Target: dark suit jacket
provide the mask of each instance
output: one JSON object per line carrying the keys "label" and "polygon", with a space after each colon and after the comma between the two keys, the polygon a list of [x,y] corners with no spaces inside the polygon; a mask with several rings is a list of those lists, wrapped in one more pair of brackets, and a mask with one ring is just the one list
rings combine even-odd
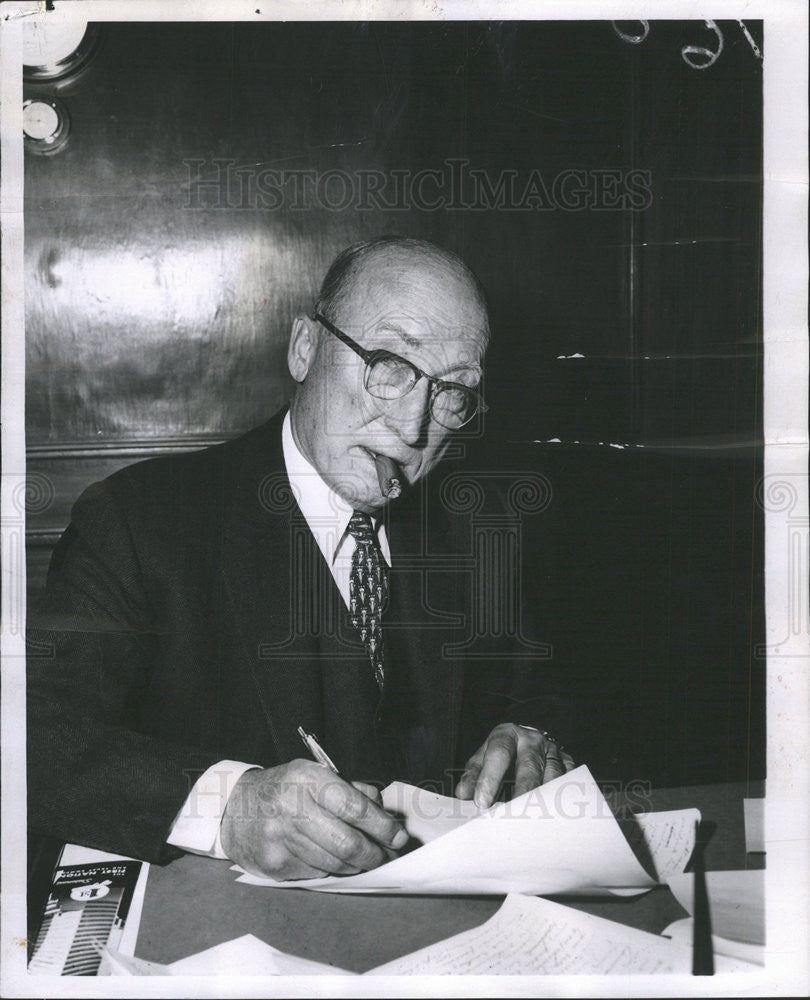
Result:
{"label": "dark suit jacket", "polygon": [[[350,625],[335,585],[289,489],[281,447],[282,412],[254,431],[224,445],[191,454],[139,463],[86,490],[73,509],[72,521],[54,553],[45,600],[29,617],[29,825],[52,836],[154,861],[166,861],[180,852],[164,844],[178,810],[201,772],[224,757],[269,766],[305,755],[297,734],[298,724],[317,733],[346,776],[383,782],[395,777],[450,786],[454,772],[500,719],[542,724],[553,691],[543,681],[548,652],[524,637],[526,617],[518,630],[489,627],[473,606],[500,584],[483,581],[466,499],[446,494],[452,464],[390,507],[388,531],[392,550],[391,603],[386,615],[386,696],[379,700],[365,652]],[[511,600],[526,603],[526,594],[512,588]],[[430,501],[443,488],[443,504]]]}

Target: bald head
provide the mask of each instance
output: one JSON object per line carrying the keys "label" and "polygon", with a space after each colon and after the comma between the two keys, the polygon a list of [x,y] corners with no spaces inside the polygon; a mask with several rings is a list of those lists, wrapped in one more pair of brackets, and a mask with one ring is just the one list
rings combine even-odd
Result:
{"label": "bald head", "polygon": [[486,293],[479,279],[459,256],[428,241],[396,236],[381,236],[357,243],[343,250],[333,261],[322,282],[315,310],[338,324],[349,301],[360,285],[372,286],[388,280],[403,288],[411,287],[417,282],[427,280],[431,284],[454,282],[479,316],[483,318],[484,350],[488,344],[490,333]]}

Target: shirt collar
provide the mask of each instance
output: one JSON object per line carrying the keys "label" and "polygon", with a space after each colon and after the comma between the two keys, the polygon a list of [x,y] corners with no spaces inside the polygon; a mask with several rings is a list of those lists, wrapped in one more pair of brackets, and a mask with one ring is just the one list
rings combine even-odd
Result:
{"label": "shirt collar", "polygon": [[[354,509],[334,491],[327,484],[297,446],[292,433],[290,410],[284,417],[282,432],[283,454],[287,473],[295,499],[326,560],[330,565],[334,562],[346,533],[347,526]],[[380,536],[382,550],[390,566],[390,558],[386,539]],[[377,519],[372,516],[379,537],[384,531]]]}

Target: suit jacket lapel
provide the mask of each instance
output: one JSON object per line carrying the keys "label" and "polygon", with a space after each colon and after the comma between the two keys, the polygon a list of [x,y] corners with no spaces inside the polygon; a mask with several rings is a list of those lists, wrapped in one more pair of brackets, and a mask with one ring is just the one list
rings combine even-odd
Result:
{"label": "suit jacket lapel", "polygon": [[275,758],[284,761],[302,754],[296,726],[317,730],[322,724],[322,697],[316,633],[294,611],[307,603],[296,592],[308,559],[300,559],[302,550],[314,541],[292,495],[284,465],[281,441],[282,412],[265,425],[266,434],[257,437],[256,448],[240,470],[230,509],[226,511],[221,564],[241,652],[251,672],[259,700],[270,730]]}

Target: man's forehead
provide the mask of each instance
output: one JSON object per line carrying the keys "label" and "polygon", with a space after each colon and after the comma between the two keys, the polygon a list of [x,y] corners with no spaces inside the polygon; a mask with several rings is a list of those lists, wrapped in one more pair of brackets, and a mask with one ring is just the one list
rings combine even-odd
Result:
{"label": "man's forehead", "polygon": [[484,330],[480,323],[461,321],[459,317],[446,317],[428,313],[390,311],[363,318],[362,326],[369,334],[391,336],[401,341],[404,345],[416,348],[434,343],[455,344],[479,340],[484,336]]}
{"label": "man's forehead", "polygon": [[444,342],[448,344],[466,341],[487,341],[487,316],[471,291],[460,282],[433,282],[401,281],[396,283],[382,282],[363,287],[358,285],[346,298],[340,311],[343,322],[352,325],[357,332],[372,335],[388,334],[398,337],[405,345],[415,348],[431,343]]}
{"label": "man's forehead", "polygon": [[[380,347],[408,356],[430,357],[446,366],[451,365],[474,367],[480,369],[484,353],[486,334],[480,322],[459,322],[458,316],[448,320],[431,313],[407,312],[393,310],[365,316],[348,332],[363,345],[372,349]],[[352,317],[349,312],[346,319],[351,323]]]}

